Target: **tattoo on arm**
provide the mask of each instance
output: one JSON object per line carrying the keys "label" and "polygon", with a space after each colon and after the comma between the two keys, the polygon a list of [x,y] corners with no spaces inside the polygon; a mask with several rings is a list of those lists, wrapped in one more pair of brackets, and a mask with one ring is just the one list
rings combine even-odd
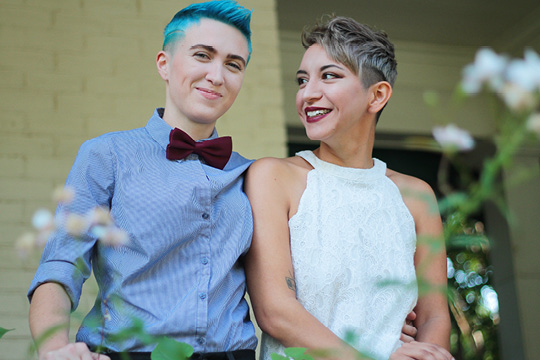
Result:
{"label": "tattoo on arm", "polygon": [[296,291],[296,284],[294,278],[294,277],[290,271],[289,270],[289,275],[291,276],[286,276],[285,278],[288,288],[293,291]]}

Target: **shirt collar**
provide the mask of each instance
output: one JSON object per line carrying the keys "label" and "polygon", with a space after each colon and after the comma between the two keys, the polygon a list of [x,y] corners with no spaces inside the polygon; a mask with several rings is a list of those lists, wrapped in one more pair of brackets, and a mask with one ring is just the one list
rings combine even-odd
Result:
{"label": "shirt collar", "polygon": [[[165,149],[169,143],[169,137],[170,133],[173,128],[162,119],[164,108],[156,108],[152,116],[149,120],[145,128],[154,140],[158,143]],[[202,139],[197,141],[203,141],[216,138],[219,136],[215,127],[210,137],[206,139]]]}

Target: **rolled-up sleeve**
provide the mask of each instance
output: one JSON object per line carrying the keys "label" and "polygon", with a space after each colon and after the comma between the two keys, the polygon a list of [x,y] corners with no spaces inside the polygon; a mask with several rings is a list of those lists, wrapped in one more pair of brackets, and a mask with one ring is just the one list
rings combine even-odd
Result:
{"label": "rolled-up sleeve", "polygon": [[106,137],[100,137],[85,142],[81,147],[66,181],[66,186],[74,190],[75,196],[71,204],[60,204],[56,210],[55,219],[59,229],[50,236],[45,247],[37,270],[28,292],[28,297],[30,301],[36,288],[44,283],[54,282],[62,285],[70,298],[73,310],[77,308],[84,281],[91,275],[93,253],[97,239],[89,233],[76,237],[69,235],[63,225],[70,214],[85,216],[93,209],[100,206],[110,207],[114,191],[115,175],[115,160]]}

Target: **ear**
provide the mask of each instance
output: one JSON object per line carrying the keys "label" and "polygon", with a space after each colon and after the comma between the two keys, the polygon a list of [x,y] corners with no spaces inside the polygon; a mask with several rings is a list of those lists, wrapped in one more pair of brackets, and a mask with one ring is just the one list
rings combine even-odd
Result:
{"label": "ear", "polygon": [[169,77],[169,65],[171,61],[171,59],[170,54],[164,51],[159,51],[156,58],[156,63],[157,69],[159,74],[163,80],[168,81]]}
{"label": "ear", "polygon": [[369,90],[370,92],[370,101],[368,104],[368,111],[374,114],[378,113],[388,102],[392,94],[392,86],[386,81],[382,81],[372,85]]}

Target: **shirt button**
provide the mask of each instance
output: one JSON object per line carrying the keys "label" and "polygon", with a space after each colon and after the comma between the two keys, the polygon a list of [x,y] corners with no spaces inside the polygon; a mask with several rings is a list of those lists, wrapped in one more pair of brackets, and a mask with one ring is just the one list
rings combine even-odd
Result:
{"label": "shirt button", "polygon": [[197,343],[201,345],[205,344],[206,340],[205,342],[205,338],[201,337],[197,339]]}
{"label": "shirt button", "polygon": [[206,297],[207,296],[206,293],[200,293],[199,295],[200,299],[203,299],[203,301]]}
{"label": "shirt button", "polygon": [[201,263],[204,265],[207,265],[209,261],[208,258],[204,257],[201,259]]}
{"label": "shirt button", "polygon": [[207,220],[210,216],[208,213],[203,213],[202,216],[203,219]]}

